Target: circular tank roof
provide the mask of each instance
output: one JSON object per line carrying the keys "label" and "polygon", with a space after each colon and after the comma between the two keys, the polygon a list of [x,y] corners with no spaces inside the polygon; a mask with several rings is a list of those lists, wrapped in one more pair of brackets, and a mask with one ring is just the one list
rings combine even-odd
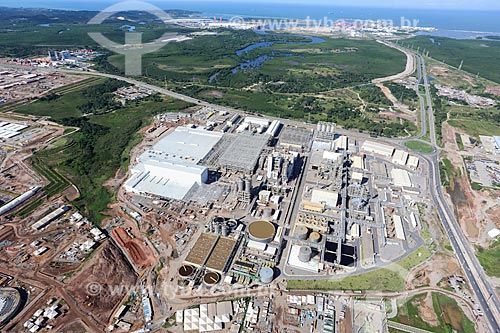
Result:
{"label": "circular tank roof", "polygon": [[250,236],[250,238],[256,241],[263,242],[270,242],[273,238],[275,234],[276,230],[274,225],[267,221],[257,221],[251,223],[248,228],[248,232]]}
{"label": "circular tank roof", "polygon": [[180,267],[178,272],[181,277],[188,277],[192,275],[194,271],[194,267],[190,265],[184,265]]}
{"label": "circular tank roof", "polygon": [[313,242],[319,242],[321,239],[321,235],[317,232],[312,232],[309,237],[309,241],[310,240]]}
{"label": "circular tank roof", "polygon": [[263,278],[272,278],[274,275],[274,270],[272,268],[268,267],[262,267],[260,271],[260,276]]}
{"label": "circular tank roof", "polygon": [[222,276],[218,273],[214,272],[209,272],[204,275],[203,280],[206,284],[210,285],[214,285],[218,283],[220,281],[221,277]]}
{"label": "circular tank roof", "polygon": [[299,250],[300,255],[301,254],[305,254],[310,255],[312,253],[312,249],[310,247],[306,246],[302,246]]}

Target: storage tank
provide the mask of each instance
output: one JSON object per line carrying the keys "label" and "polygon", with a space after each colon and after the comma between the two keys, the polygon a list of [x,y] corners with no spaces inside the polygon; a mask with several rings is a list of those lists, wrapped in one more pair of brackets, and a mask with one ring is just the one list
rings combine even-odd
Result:
{"label": "storage tank", "polygon": [[245,188],[244,190],[249,193],[251,192],[252,188],[252,179],[250,178],[246,178],[245,181]]}
{"label": "storage tank", "polygon": [[245,190],[245,186],[244,181],[242,178],[238,178],[236,182],[237,186],[238,193],[239,192],[243,192]]}
{"label": "storage tank", "polygon": [[264,243],[268,243],[272,241],[275,235],[276,231],[275,226],[271,223],[267,221],[257,221],[251,223],[248,227],[248,232],[250,239],[259,242]]}
{"label": "storage tank", "polygon": [[306,240],[309,230],[304,226],[300,226],[302,225],[295,227],[295,231],[294,235],[296,239],[301,240]]}
{"label": "storage tank", "polygon": [[262,219],[267,220],[272,220],[273,210],[272,208],[264,208],[263,212]]}
{"label": "storage tank", "polygon": [[305,263],[310,261],[312,255],[312,251],[310,247],[306,246],[302,246],[299,250],[299,255],[298,257],[300,261]]}
{"label": "storage tank", "polygon": [[274,278],[274,271],[272,268],[268,267],[263,267],[262,269],[261,267],[260,274],[259,272],[261,282],[265,284],[268,284],[272,282]]}
{"label": "storage tank", "polygon": [[203,278],[203,282],[207,285],[212,286],[220,282],[221,278],[221,276],[219,273],[213,272],[209,272],[205,274]]}
{"label": "storage tank", "polygon": [[188,278],[193,275],[193,274],[195,270],[193,266],[189,265],[184,265],[180,267],[178,271],[180,277],[184,278]]}
{"label": "storage tank", "polygon": [[236,220],[232,219],[230,219],[227,223],[228,228],[231,229],[235,229],[237,227],[238,223]]}
{"label": "storage tank", "polygon": [[221,229],[221,224],[215,224],[215,234],[220,235],[222,230]]}
{"label": "storage tank", "polygon": [[213,222],[218,223],[222,223],[224,222],[224,218],[219,216],[217,216],[213,218]]}
{"label": "storage tank", "polygon": [[317,232],[312,232],[309,237],[309,241],[313,242],[314,243],[319,243],[321,240],[321,235]]}
{"label": "storage tank", "polygon": [[222,227],[222,236],[227,237],[229,235],[230,231],[229,226],[228,228],[227,224],[223,224]]}

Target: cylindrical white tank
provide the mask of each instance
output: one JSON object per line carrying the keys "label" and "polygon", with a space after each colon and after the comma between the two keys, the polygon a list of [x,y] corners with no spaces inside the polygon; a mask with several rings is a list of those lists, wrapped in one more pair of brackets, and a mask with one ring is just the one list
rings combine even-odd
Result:
{"label": "cylindrical white tank", "polygon": [[267,267],[263,267],[260,271],[260,278],[262,283],[267,284],[271,283],[273,281],[274,277],[274,270],[271,268]]}
{"label": "cylindrical white tank", "polygon": [[271,220],[272,218],[273,213],[273,209],[271,208],[264,208],[263,212],[262,219],[267,220]]}
{"label": "cylindrical white tank", "polygon": [[310,247],[306,246],[302,246],[299,251],[299,257],[298,257],[300,261],[305,263],[310,261],[312,255],[312,251]]}
{"label": "cylindrical white tank", "polygon": [[306,240],[309,230],[304,226],[298,226],[295,228],[295,232],[294,235],[296,239],[301,240]]}

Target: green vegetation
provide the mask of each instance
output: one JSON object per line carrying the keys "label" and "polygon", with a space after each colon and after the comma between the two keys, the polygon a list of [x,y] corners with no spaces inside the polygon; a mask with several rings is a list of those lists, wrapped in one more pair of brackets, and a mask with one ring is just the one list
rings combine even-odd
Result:
{"label": "green vegetation", "polygon": [[[347,128],[356,128],[371,135],[394,136],[407,136],[416,130],[415,126],[406,120],[395,119],[379,119],[377,107],[384,107],[391,104],[377,88],[367,86],[359,89],[361,98],[367,101],[367,113],[358,97],[332,97],[330,92],[340,89],[369,84],[374,78],[392,75],[405,69],[406,57],[398,51],[371,40],[325,39],[324,41],[286,34],[257,34],[251,31],[239,31],[220,29],[216,35],[195,37],[181,43],[170,43],[160,50],[143,57],[143,80],[149,83],[163,86],[194,97],[241,109],[247,111],[300,120],[319,121],[334,121]],[[128,21],[120,21],[113,17],[100,26],[85,24],[96,13],[17,9],[0,14],[0,28],[6,30],[0,36],[0,55],[11,56],[45,55],[48,49],[83,47],[94,48],[105,54],[94,60],[95,69],[117,74],[123,74],[125,58],[121,55],[111,55],[105,50],[101,50],[86,33],[100,31],[108,38],[119,43],[124,42],[124,24],[134,25],[142,33],[144,42],[155,39],[167,32],[189,33],[197,30],[174,26],[165,26],[147,15],[141,16],[136,13],[127,14]],[[79,91],[77,90],[56,91],[43,99],[46,109],[40,104],[34,112],[45,114],[51,106],[61,107],[50,111],[54,119],[81,116],[78,111],[85,113],[99,113],[115,107],[106,92],[82,103],[85,96],[75,94],[73,99],[65,100],[66,105],[52,103],[59,99],[59,95]],[[256,43],[264,43],[246,52],[237,52]],[[66,109],[72,109],[74,114],[66,114]],[[136,25],[141,20],[145,25]]]}
{"label": "green vegetation", "polygon": [[385,108],[389,107],[393,104],[378,87],[374,86],[365,86],[363,87],[359,87],[354,89],[354,91],[358,92],[361,99],[367,104],[367,108],[369,111],[373,111],[377,112],[379,107]]}
{"label": "green vegetation", "polygon": [[500,239],[491,244],[489,248],[485,248],[478,246],[476,254],[481,264],[485,271],[489,276],[496,277],[500,277]]}
{"label": "green vegetation", "polygon": [[441,97],[437,95],[437,89],[431,84],[430,88],[432,100],[432,104],[434,113],[435,126],[436,132],[436,143],[438,146],[442,146],[442,126],[443,122],[447,120],[447,116],[446,101]]}
{"label": "green vegetation", "polygon": [[404,42],[404,44],[412,45],[415,50],[419,46],[421,50],[425,49],[429,52],[429,56],[435,59],[446,63],[455,67],[459,66],[462,60],[464,61],[462,69],[474,75],[478,74],[495,82],[500,83],[500,63],[499,59],[500,49],[500,44],[495,41],[473,40],[463,40],[440,37],[432,36],[417,36]]}
{"label": "green vegetation", "polygon": [[16,214],[22,217],[25,217],[29,215],[34,211],[43,203],[44,199],[48,199],[61,192],[67,188],[71,183],[63,176],[54,170],[44,164],[41,160],[36,157],[32,158],[32,165],[34,169],[48,181],[48,185],[43,188],[43,197],[36,199],[38,200],[33,201],[24,207]]}
{"label": "green vegetation", "polygon": [[[127,166],[129,161],[129,153],[133,143],[137,143],[138,138],[137,131],[151,121],[152,116],[160,113],[181,110],[191,105],[183,102],[152,96],[139,102],[133,102],[115,109],[113,104],[101,104],[99,113],[83,116],[80,106],[88,105],[89,93],[86,98],[82,92],[94,91],[92,92],[109,91],[105,86],[113,85],[115,81],[94,81],[91,91],[87,86],[82,86],[75,90],[62,95],[56,99],[48,101],[39,101],[19,110],[19,112],[41,116],[50,116],[54,120],[65,126],[78,127],[79,131],[69,135],[66,142],[36,153],[35,157],[38,164],[52,171],[63,175],[79,188],[81,196],[72,204],[91,218],[92,222],[99,223],[105,216],[101,213],[106,210],[109,203],[113,201],[114,194],[103,185],[109,178],[114,177],[118,169]],[[61,185],[46,188],[49,194],[59,189]]]}
{"label": "green vegetation", "polygon": [[429,305],[425,300],[427,294],[418,294],[408,299],[398,310],[398,315],[390,320],[428,331],[437,333],[446,332],[461,332],[466,333],[475,331],[473,322],[469,320],[457,303],[454,299],[440,293],[432,293],[432,306],[439,323],[436,327],[431,325],[422,317],[421,307],[428,309]]}
{"label": "green vegetation", "polygon": [[449,109],[450,120],[448,122],[451,126],[462,129],[468,134],[478,140],[480,135],[486,135],[491,136],[500,134],[499,125],[500,127],[500,111],[498,108],[480,109],[474,108],[467,106],[451,106]]}
{"label": "green vegetation", "polygon": [[103,84],[95,85],[89,87],[80,92],[86,98],[87,102],[84,104],[79,106],[78,109],[84,114],[88,113],[92,113],[96,114],[110,110],[115,110],[121,107],[121,104],[115,100],[114,92],[118,89],[122,87],[129,86],[126,82],[115,80],[111,80],[107,79]]}
{"label": "green vegetation", "polygon": [[450,160],[446,158],[443,159],[443,160],[439,162],[439,166],[441,182],[444,187],[450,187],[454,180],[456,175],[456,172]]}
{"label": "green vegetation", "polygon": [[460,133],[455,133],[455,137],[458,148],[458,149],[463,151],[464,150],[464,146]]}
{"label": "green vegetation", "polygon": [[434,150],[432,146],[423,142],[415,140],[411,141],[405,142],[405,146],[410,149],[417,152],[422,153],[432,153]]}
{"label": "green vegetation", "polygon": [[[98,48],[96,42],[89,37],[88,32],[102,32],[105,36],[114,41],[123,44],[124,38],[125,24],[136,25],[136,31],[143,33],[143,41],[149,41],[160,37],[167,31],[164,24],[155,20],[154,16],[138,12],[127,12],[127,20],[121,21],[115,17],[107,20],[102,25],[90,25],[86,23],[98,13],[91,11],[69,11],[53,9],[27,8],[8,8],[4,7],[0,13],[0,56],[11,57],[20,57],[46,55],[49,49],[58,48],[62,49],[75,47],[82,48]],[[177,27],[167,27],[168,31],[175,32],[182,32],[188,29]],[[185,11],[168,11],[172,16],[176,17],[183,14],[190,14]],[[139,21],[146,22],[142,25],[137,25]]]}
{"label": "green vegetation", "polygon": [[372,290],[399,291],[403,290],[406,277],[408,270],[428,259],[431,255],[430,251],[425,245],[407,257],[395,264],[393,264],[387,268],[379,269],[362,274],[339,279],[311,280],[287,280],[287,289],[310,290]]}
{"label": "green vegetation", "polygon": [[[467,317],[454,299],[446,295],[438,293],[432,293],[433,302],[433,306],[436,313],[437,314],[442,327],[444,328],[444,332],[460,332],[466,333],[475,331],[475,327],[473,322]],[[438,332],[443,332],[442,330]]]}
{"label": "green vegetation", "polygon": [[389,88],[392,93],[398,100],[399,101],[405,104],[410,106],[412,108],[417,108],[419,104],[419,99],[417,94],[414,89],[410,89],[400,84],[394,83],[385,83],[384,85],[388,88]]}

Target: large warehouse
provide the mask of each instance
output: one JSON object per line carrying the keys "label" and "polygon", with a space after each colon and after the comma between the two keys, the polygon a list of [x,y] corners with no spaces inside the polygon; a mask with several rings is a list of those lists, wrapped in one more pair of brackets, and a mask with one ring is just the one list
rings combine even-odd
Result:
{"label": "large warehouse", "polygon": [[143,195],[152,195],[163,198],[182,200],[194,185],[206,183],[208,179],[208,168],[197,164],[209,154],[214,147],[221,139],[224,134],[186,127],[178,127],[161,140],[149,150],[138,157],[138,163],[131,171],[131,176],[125,185],[125,191]]}
{"label": "large warehouse", "polygon": [[366,152],[372,153],[384,156],[385,157],[392,157],[392,156],[394,152],[394,147],[376,142],[370,141],[365,141],[362,146],[361,149]]}

